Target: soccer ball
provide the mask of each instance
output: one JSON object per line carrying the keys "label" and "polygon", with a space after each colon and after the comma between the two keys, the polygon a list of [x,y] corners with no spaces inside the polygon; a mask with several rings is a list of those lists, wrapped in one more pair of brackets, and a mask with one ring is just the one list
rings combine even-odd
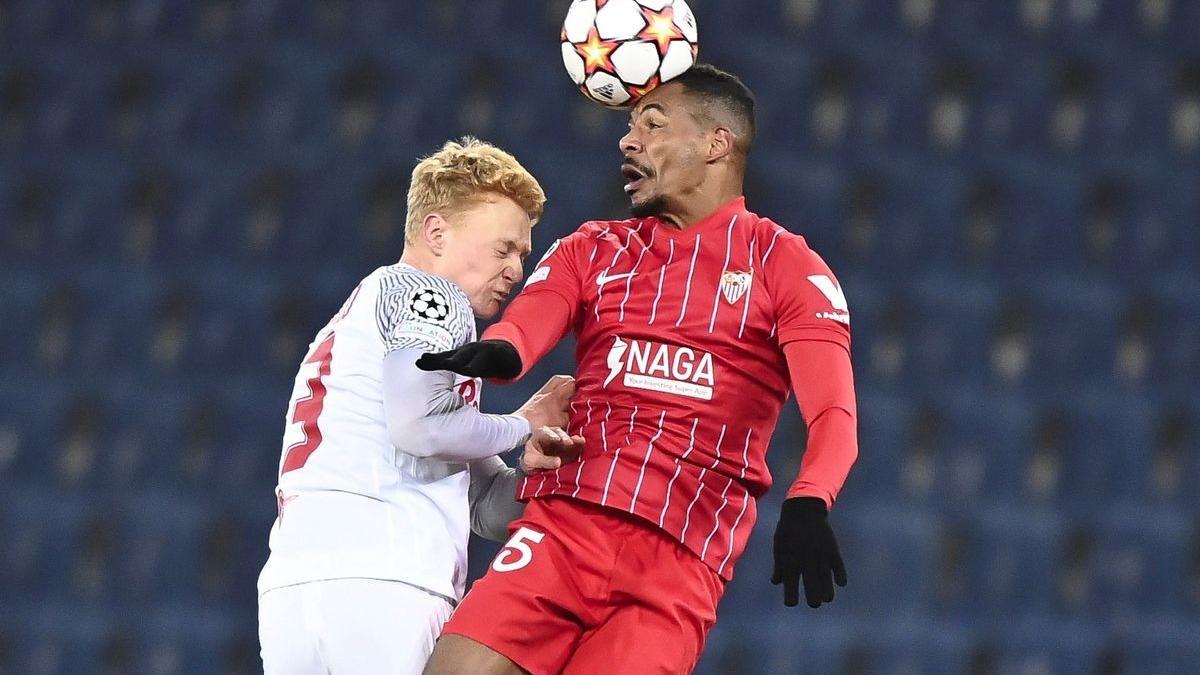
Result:
{"label": "soccer ball", "polygon": [[561,46],[564,63],[572,80],[589,99],[607,106],[628,106],[659,85],[685,72],[694,64],[698,51],[696,19],[686,0],[572,0],[561,33]]}

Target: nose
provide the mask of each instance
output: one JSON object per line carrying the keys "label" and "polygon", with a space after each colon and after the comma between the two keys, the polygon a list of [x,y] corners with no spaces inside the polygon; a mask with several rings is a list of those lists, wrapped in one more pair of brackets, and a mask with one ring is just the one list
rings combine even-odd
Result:
{"label": "nose", "polygon": [[641,151],[642,145],[640,141],[635,135],[635,131],[631,128],[619,141],[619,147],[622,153],[626,156],[636,154]]}
{"label": "nose", "polygon": [[524,275],[521,261],[518,257],[514,262],[509,262],[505,267],[503,274],[504,279],[511,285],[515,285],[521,281]]}

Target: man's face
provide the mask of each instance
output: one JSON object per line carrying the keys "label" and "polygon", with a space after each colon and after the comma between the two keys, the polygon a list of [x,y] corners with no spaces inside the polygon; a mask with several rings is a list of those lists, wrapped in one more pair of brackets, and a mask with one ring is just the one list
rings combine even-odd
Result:
{"label": "man's face", "polygon": [[489,319],[495,316],[506,299],[523,277],[523,261],[530,251],[531,222],[528,214],[511,199],[498,195],[489,195],[487,201],[476,204],[450,218],[451,227],[446,232],[443,253],[443,274],[461,287],[469,298],[474,314],[480,319]]}
{"label": "man's face", "polygon": [[707,167],[704,150],[707,135],[690,112],[691,101],[682,84],[668,83],[657,88],[640,100],[631,113],[629,132],[620,139],[619,145],[623,155],[622,174],[627,182],[624,190],[630,198],[633,215],[639,217],[659,214],[685,200],[702,183]]}

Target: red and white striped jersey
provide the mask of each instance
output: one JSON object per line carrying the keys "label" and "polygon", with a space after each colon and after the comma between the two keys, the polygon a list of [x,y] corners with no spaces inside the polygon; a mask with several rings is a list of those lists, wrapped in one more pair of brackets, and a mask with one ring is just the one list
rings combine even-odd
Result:
{"label": "red and white striped jersey", "polygon": [[577,393],[571,407],[570,431],[584,436],[587,444],[579,460],[554,471],[528,477],[520,486],[520,498],[563,495],[630,512],[661,527],[728,580],[756,519],[755,502],[772,484],[764,456],[791,383],[782,347],[796,340],[822,340],[850,348],[849,313],[840,287],[825,263],[797,235],[746,210],[741,197],[690,228],[679,230],[656,218],[587,223],[552,246],[499,323],[486,330],[483,339],[507,339],[521,351],[526,371],[570,329],[577,335]]}

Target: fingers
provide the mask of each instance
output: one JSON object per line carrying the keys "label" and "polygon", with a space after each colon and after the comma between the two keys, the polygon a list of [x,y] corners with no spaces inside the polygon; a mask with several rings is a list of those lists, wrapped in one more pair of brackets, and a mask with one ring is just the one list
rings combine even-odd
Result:
{"label": "fingers", "polygon": [[450,357],[456,353],[456,349],[437,353],[425,353],[420,356],[415,363],[419,369],[427,371],[433,371],[446,369],[444,364],[448,361]]}
{"label": "fingers", "polygon": [[784,605],[787,607],[796,607],[799,603],[799,591],[800,575],[796,572],[784,573],[782,578],[784,589]]}
{"label": "fingers", "polygon": [[544,471],[548,471],[557,469],[561,467],[562,461],[559,457],[546,455],[538,451],[527,448],[521,459],[521,467],[524,472],[528,474]]}
{"label": "fingers", "polygon": [[839,552],[834,552],[832,560],[833,581],[839,586],[844,588],[847,584],[847,578],[845,566]]}
{"label": "fingers", "polygon": [[559,374],[553,376],[547,381],[546,388],[553,390],[569,385],[573,386],[575,381],[574,377],[567,375]]}
{"label": "fingers", "polygon": [[[818,608],[825,599],[826,593],[820,578],[821,575],[814,569],[806,569],[802,575],[805,596],[808,606],[812,608]],[[828,575],[826,575],[826,581],[828,581]]]}
{"label": "fingers", "polygon": [[565,461],[573,461],[578,455],[584,441],[583,436],[572,436],[561,428],[549,426],[543,426],[536,429],[527,444],[521,460],[523,470],[529,472],[559,469]]}

